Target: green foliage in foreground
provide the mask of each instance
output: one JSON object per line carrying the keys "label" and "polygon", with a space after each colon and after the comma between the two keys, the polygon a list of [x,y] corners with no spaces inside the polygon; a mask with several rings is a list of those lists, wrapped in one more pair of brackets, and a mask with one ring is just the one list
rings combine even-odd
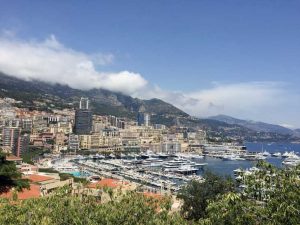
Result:
{"label": "green foliage in foreground", "polygon": [[16,190],[20,190],[23,188],[29,188],[29,184],[28,180],[24,179],[21,178],[21,173],[18,171],[14,162],[10,162],[6,160],[6,155],[4,154],[0,151],[0,194],[8,191],[12,188],[15,188]]}
{"label": "green foliage in foreground", "polygon": [[108,224],[114,225],[119,224],[130,225],[141,224],[181,225],[188,223],[177,214],[169,214],[170,206],[170,201],[167,199],[160,201],[150,198],[134,192],[130,192],[126,194],[118,199],[114,199],[107,203],[101,204],[98,198],[81,196],[81,197],[72,196],[66,193],[66,189],[58,192],[50,196],[38,199],[32,199],[18,202],[17,204],[0,204],[0,224],[13,225],[21,225],[25,224],[36,225],[85,225]]}
{"label": "green foliage in foreground", "polygon": [[46,197],[21,201],[15,201],[0,199],[0,224],[11,225],[29,224],[34,225],[88,225],[105,224],[152,225],[156,224],[161,225],[167,224],[182,225],[259,225],[300,225],[300,166],[292,169],[277,169],[265,163],[258,164],[260,170],[244,178],[243,183],[248,185],[245,190],[236,190],[231,180],[211,174],[206,175],[206,183],[201,183],[194,181],[187,185],[179,195],[184,201],[181,214],[170,212],[170,199],[157,200],[145,197],[135,192],[131,192],[117,197],[113,195],[112,190],[103,191],[109,193],[111,202],[101,203],[101,194],[95,197],[70,195],[66,188]]}
{"label": "green foliage in foreground", "polygon": [[[300,224],[300,167],[279,169],[265,162],[258,162],[259,170],[250,175],[244,177],[242,183],[246,184],[246,188],[238,191],[236,190],[226,191],[226,186],[218,191],[214,188],[219,185],[218,179],[212,177],[211,182],[215,183],[211,188],[209,184],[194,182],[188,185],[183,191],[184,197],[183,211],[183,215],[192,220],[197,221],[201,224],[218,225],[255,225],[259,224],[268,225],[296,225]],[[209,197],[204,196],[203,193],[208,193]],[[225,184],[223,179],[222,183]]]}
{"label": "green foliage in foreground", "polygon": [[210,172],[206,172],[204,176],[205,182],[200,183],[196,181],[192,181],[186,185],[179,193],[177,197],[183,200],[182,213],[184,217],[190,220],[198,220],[205,217],[206,213],[206,209],[210,201],[215,200],[218,195],[226,193],[234,190],[234,182],[230,177],[224,178],[218,175],[214,174]]}

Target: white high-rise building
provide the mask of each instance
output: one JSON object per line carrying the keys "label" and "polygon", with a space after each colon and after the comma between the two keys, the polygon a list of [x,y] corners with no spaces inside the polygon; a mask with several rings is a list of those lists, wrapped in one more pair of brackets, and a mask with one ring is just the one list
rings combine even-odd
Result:
{"label": "white high-rise building", "polygon": [[81,109],[88,110],[89,108],[89,99],[87,98],[81,97],[79,107]]}

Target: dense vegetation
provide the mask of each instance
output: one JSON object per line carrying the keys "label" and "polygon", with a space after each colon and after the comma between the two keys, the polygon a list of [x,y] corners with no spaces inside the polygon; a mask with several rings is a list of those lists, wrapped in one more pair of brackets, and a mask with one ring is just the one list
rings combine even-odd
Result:
{"label": "dense vegetation", "polygon": [[15,188],[16,190],[20,190],[23,188],[29,188],[29,185],[28,180],[24,179],[21,178],[21,174],[17,169],[15,163],[6,160],[6,155],[4,154],[0,151],[0,194],[4,192],[6,192],[12,188]]}
{"label": "dense vegetation", "polygon": [[169,215],[170,206],[170,202],[169,198],[158,200],[153,199],[134,192],[130,192],[105,204],[101,204],[101,194],[99,197],[73,196],[66,194],[67,189],[63,189],[51,196],[39,199],[33,199],[21,202],[18,204],[4,204],[4,206],[0,207],[0,224],[13,225],[25,224],[36,225],[73,225],[71,224],[82,225],[111,224],[111,225],[120,224],[126,224],[130,225],[139,224],[179,224],[177,225],[185,224],[185,221],[177,214]]}
{"label": "dense vegetation", "polygon": [[178,198],[182,199],[183,201],[182,209],[181,210],[184,217],[190,220],[198,220],[202,218],[205,218],[206,214],[206,210],[210,201],[216,200],[216,196],[232,191],[234,191],[235,185],[232,179],[229,177],[224,178],[208,171],[204,176],[206,182],[200,183],[196,181],[192,181],[178,193]]}

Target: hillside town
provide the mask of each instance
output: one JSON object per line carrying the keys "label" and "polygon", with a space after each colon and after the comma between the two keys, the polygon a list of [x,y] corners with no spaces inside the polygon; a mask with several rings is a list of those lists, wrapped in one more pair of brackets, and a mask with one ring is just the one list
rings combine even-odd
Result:
{"label": "hillside town", "polygon": [[201,148],[206,142],[206,135],[205,131],[201,130],[189,132],[188,128],[182,127],[167,127],[161,124],[151,124],[151,115],[141,109],[137,116],[137,120],[135,121],[125,118],[120,118],[109,115],[105,116],[93,115],[87,98],[82,98],[78,104],[78,108],[74,110],[67,109],[61,110],[53,110],[53,114],[42,111],[30,111],[29,109],[13,107],[12,104],[17,102],[13,99],[7,98],[0,99],[0,124],[2,132],[1,141],[1,145],[4,151],[20,157],[29,150],[29,146],[39,148],[48,149],[50,153],[55,154],[66,153],[70,154],[83,153],[108,153],[120,154],[121,152],[136,153],[147,150],[157,153],[201,152]]}
{"label": "hillside town", "polygon": [[[203,147],[206,143],[206,133],[202,130],[190,132],[187,128],[179,127],[167,127],[161,124],[152,124],[150,114],[141,109],[137,116],[136,121],[125,118],[120,118],[109,115],[105,116],[93,115],[88,98],[82,97],[76,109],[53,110],[53,113],[42,111],[34,111],[24,108],[19,108],[14,106],[18,102],[11,98],[4,98],[0,100],[1,147],[3,153],[8,153],[7,160],[15,162],[25,178],[29,179],[31,183],[31,189],[20,194],[19,198],[45,196],[54,189],[67,185],[76,188],[73,178],[77,177],[88,181],[92,184],[83,188],[89,189],[103,184],[110,187],[118,187],[136,189],[139,183],[147,184],[142,188],[148,193],[161,193],[169,188],[165,185],[154,183],[154,177],[132,179],[133,175],[138,178],[139,174],[131,174],[115,175],[112,171],[115,167],[106,171],[102,168],[91,168],[91,163],[75,161],[79,159],[96,160],[107,158],[114,160],[123,159],[150,158],[156,154],[158,163],[160,157],[165,159],[167,156],[186,153],[192,153],[196,156],[202,157]],[[65,173],[74,175],[77,171],[79,174],[62,179],[60,175]],[[186,172],[195,172],[195,168],[188,168]],[[109,162],[102,162],[98,166],[103,165]],[[73,159],[76,163],[70,163]],[[157,161],[153,160],[151,165]],[[11,192],[4,195],[9,196]],[[178,178],[184,180],[184,177]]]}

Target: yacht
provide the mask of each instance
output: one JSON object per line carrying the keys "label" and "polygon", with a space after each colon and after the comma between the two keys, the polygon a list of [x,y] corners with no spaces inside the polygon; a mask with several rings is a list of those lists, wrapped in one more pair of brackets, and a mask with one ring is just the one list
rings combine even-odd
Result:
{"label": "yacht", "polygon": [[164,159],[168,158],[168,155],[163,153],[159,153],[157,154],[159,158]]}
{"label": "yacht", "polygon": [[295,154],[291,155],[285,159],[282,163],[283,164],[287,166],[296,166],[300,164],[300,157]]}
{"label": "yacht", "polygon": [[255,159],[258,160],[265,160],[266,158],[267,157],[261,154],[263,153],[258,153],[257,155],[256,153]]}
{"label": "yacht", "polygon": [[240,157],[240,156],[232,154],[233,155],[224,155],[222,156],[223,160],[245,160],[245,159]]}
{"label": "yacht", "polygon": [[290,156],[290,153],[286,151],[282,154],[283,155],[281,156],[285,158]]}
{"label": "yacht", "polygon": [[239,174],[243,172],[244,171],[240,168],[233,170],[234,174]]}
{"label": "yacht", "polygon": [[202,159],[205,157],[203,155],[191,154],[191,159]]}
{"label": "yacht", "polygon": [[179,169],[174,170],[174,172],[185,174],[187,174],[196,173],[199,169],[190,165],[183,165],[178,168]]}
{"label": "yacht", "polygon": [[111,153],[108,157],[113,159],[117,157],[115,155]]}
{"label": "yacht", "polygon": [[269,152],[265,151],[261,153],[263,156],[268,157],[271,155]]}
{"label": "yacht", "polygon": [[281,157],[287,158],[288,157],[293,158],[294,157],[298,157],[295,153],[294,151],[288,152],[287,151],[281,155],[283,156]]}
{"label": "yacht", "polygon": [[277,157],[281,157],[283,155],[279,152],[275,152],[277,153],[273,153],[272,156]]}
{"label": "yacht", "polygon": [[151,158],[158,156],[152,152],[153,151],[148,150],[147,151],[141,154],[140,155],[141,158],[143,159],[147,159],[151,157],[153,157]]}

